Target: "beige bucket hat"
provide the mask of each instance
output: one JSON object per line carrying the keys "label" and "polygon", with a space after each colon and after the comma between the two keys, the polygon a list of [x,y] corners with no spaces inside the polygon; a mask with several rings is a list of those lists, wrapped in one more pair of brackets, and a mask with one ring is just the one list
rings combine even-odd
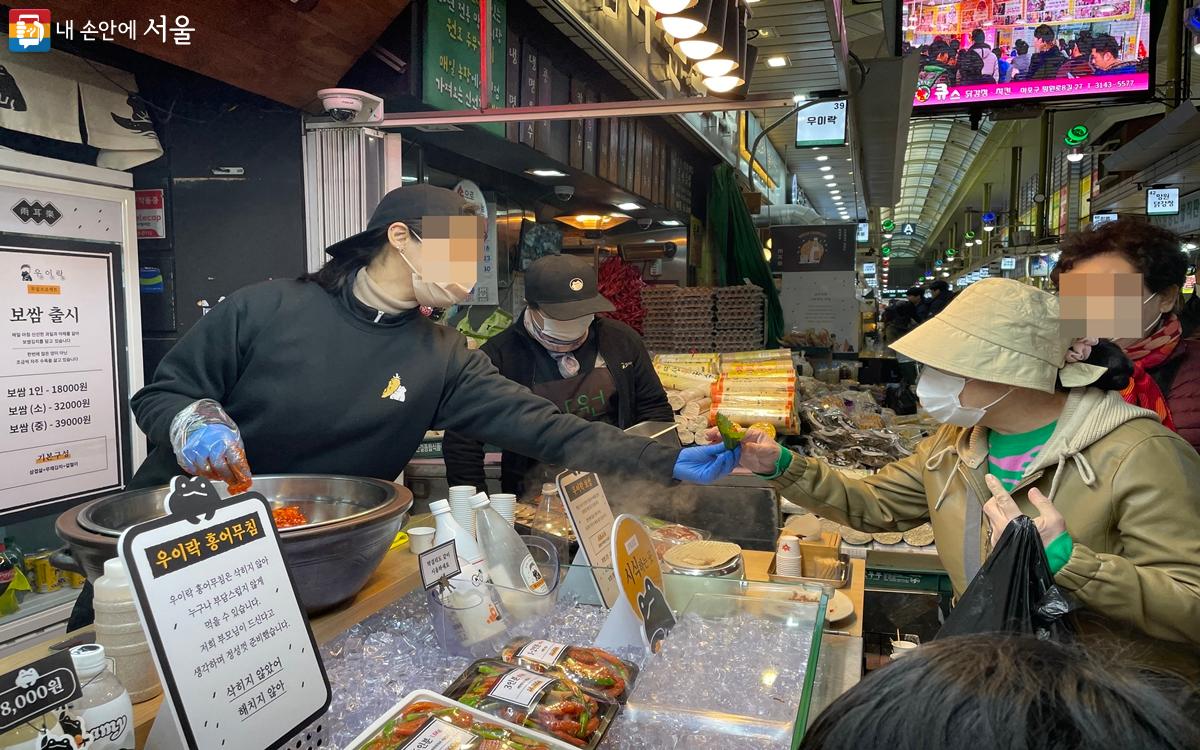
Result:
{"label": "beige bucket hat", "polygon": [[1058,379],[1068,388],[1090,385],[1106,372],[1105,368],[1084,363],[1065,363],[1065,356],[1071,342],[1061,335],[1059,301],[1056,296],[1011,279],[992,278],[979,281],[967,287],[938,314],[892,344],[894,350],[918,362],[955,375],[1053,393]]}

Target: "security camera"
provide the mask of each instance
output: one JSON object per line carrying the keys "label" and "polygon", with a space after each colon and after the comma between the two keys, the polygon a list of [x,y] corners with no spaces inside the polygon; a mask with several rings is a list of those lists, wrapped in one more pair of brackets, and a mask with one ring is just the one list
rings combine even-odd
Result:
{"label": "security camera", "polygon": [[653,225],[653,219],[644,217],[637,220],[638,227],[643,230],[649,230]]}
{"label": "security camera", "polygon": [[360,90],[336,88],[320,89],[317,94],[321,101],[324,111],[335,121],[346,123],[358,123],[377,122],[383,120],[383,99]]}
{"label": "security camera", "polygon": [[553,187],[556,198],[562,201],[570,201],[573,197],[575,193],[575,187],[568,185],[557,185]]}

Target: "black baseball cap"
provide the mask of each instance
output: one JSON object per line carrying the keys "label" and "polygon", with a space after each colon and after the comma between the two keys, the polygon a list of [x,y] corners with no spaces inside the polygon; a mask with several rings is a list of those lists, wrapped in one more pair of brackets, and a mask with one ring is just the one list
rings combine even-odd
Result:
{"label": "black baseball cap", "polygon": [[380,235],[392,224],[398,222],[409,224],[416,222],[427,216],[446,216],[473,215],[477,213],[476,207],[454,191],[425,184],[419,184],[395,189],[385,194],[373,213],[367,227],[361,232],[329,246],[325,251],[335,258],[361,248],[380,244]]}
{"label": "black baseball cap", "polygon": [[528,302],[549,317],[558,320],[569,320],[596,313],[614,311],[614,305],[598,293],[596,270],[584,260],[569,255],[561,254],[542,257],[532,263],[525,273],[525,297]]}

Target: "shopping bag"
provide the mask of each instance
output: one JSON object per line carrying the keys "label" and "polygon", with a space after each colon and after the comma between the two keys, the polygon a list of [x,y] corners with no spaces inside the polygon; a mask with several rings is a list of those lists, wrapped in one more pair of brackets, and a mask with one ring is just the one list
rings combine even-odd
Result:
{"label": "shopping bag", "polygon": [[1031,518],[1021,515],[1009,523],[993,551],[946,620],[936,637],[995,632],[1003,632],[1033,635],[1042,639],[1067,640],[1073,633],[1073,625],[1066,616],[1075,606],[1064,592],[1055,585],[1037,528]]}

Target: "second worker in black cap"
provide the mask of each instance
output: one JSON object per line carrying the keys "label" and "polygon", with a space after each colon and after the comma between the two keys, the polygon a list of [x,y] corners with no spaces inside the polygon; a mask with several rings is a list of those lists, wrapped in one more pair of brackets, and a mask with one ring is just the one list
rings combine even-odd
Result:
{"label": "second worker in black cap", "polygon": [[[503,375],[553,403],[558,410],[591,421],[605,422],[623,429],[643,421],[672,421],[673,414],[640,336],[625,324],[595,315],[615,309],[598,291],[596,272],[588,262],[566,254],[542,257],[529,266],[524,277],[527,308],[515,323],[480,347]],[[449,484],[485,487],[483,444],[458,431],[445,434],[443,450]],[[516,451],[504,451],[501,463],[501,490],[526,498],[536,495],[544,482],[553,482],[556,471]]]}

